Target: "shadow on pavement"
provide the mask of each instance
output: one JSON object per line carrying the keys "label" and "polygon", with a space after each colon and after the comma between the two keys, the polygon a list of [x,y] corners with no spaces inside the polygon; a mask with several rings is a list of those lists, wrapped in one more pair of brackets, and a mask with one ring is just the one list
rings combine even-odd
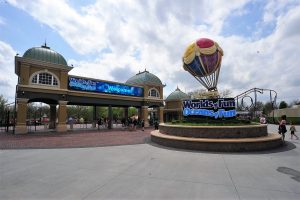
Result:
{"label": "shadow on pavement", "polygon": [[300,182],[300,171],[292,169],[293,168],[283,167],[279,167],[278,166],[277,171],[291,176],[291,178],[298,182]]}

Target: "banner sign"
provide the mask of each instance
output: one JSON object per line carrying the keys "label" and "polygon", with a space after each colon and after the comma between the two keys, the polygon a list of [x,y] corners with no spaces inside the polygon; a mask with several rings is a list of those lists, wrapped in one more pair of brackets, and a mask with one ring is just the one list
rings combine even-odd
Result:
{"label": "banner sign", "polygon": [[134,96],[138,97],[142,97],[144,93],[142,87],[129,86],[129,85],[113,83],[109,82],[90,80],[92,79],[87,79],[69,76],[68,85],[68,89],[70,90],[74,90],[92,92],[102,93],[118,95]]}
{"label": "banner sign", "polygon": [[196,99],[184,100],[183,103],[183,115],[186,116],[201,116],[212,117],[216,119],[219,118],[231,118],[236,116],[236,113],[235,102],[234,98],[219,98],[217,99]]}

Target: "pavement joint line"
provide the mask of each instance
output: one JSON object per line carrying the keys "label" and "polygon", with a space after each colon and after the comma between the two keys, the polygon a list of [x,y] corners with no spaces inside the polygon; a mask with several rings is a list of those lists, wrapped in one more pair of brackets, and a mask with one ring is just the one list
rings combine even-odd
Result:
{"label": "pavement joint line", "polygon": [[221,186],[232,187],[232,185],[222,184],[215,183],[205,182],[197,181],[193,181],[178,179],[174,179],[162,178],[154,176],[137,175],[127,174],[123,174],[128,176],[139,177],[153,179],[168,181],[183,182],[188,183],[205,184],[210,185]]}
{"label": "pavement joint line", "polygon": [[241,200],[241,198],[238,191],[233,179],[230,172],[227,164],[223,155],[222,156],[223,161],[228,173],[234,187],[239,200]]}
{"label": "pavement joint line", "polygon": [[120,176],[124,174],[124,172],[131,168],[132,166],[136,165],[136,164],[141,162],[143,160],[148,158],[145,156],[142,158],[137,160],[137,161],[130,165],[125,169],[121,171],[114,176],[105,183],[101,185],[98,187],[96,187],[96,189],[90,192],[88,192],[88,194],[83,197],[82,200],[84,200],[88,198],[88,197],[94,193],[95,193],[101,189],[105,186],[107,185]]}

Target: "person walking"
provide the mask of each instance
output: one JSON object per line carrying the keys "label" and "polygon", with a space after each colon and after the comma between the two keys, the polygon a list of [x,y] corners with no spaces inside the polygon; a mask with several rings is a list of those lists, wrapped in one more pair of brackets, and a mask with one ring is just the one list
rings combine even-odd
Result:
{"label": "person walking", "polygon": [[292,121],[290,125],[291,125],[290,128],[291,134],[291,138],[292,140],[294,135],[298,141],[299,137],[295,134],[296,130],[295,125],[292,124]]}
{"label": "person walking", "polygon": [[142,131],[144,131],[144,127],[145,125],[144,120],[141,121]]}
{"label": "person walking", "polygon": [[156,119],[154,123],[155,129],[156,130],[160,129],[159,128],[159,124],[157,120]]}
{"label": "person walking", "polygon": [[137,120],[134,116],[133,123],[133,130],[136,131],[137,121]]}
{"label": "person walking", "polygon": [[73,130],[73,124],[74,122],[72,116],[70,116],[68,120],[70,127],[71,130]]}
{"label": "person walking", "polygon": [[285,133],[287,132],[286,125],[286,115],[282,115],[281,118],[281,120],[279,122],[279,134],[283,135],[282,136],[282,140],[285,141]]}
{"label": "person walking", "polygon": [[102,124],[101,118],[98,118],[97,125],[98,123],[98,130],[100,130],[101,122]]}
{"label": "person walking", "polygon": [[84,128],[84,118],[82,116],[79,120],[80,124],[80,128]]}

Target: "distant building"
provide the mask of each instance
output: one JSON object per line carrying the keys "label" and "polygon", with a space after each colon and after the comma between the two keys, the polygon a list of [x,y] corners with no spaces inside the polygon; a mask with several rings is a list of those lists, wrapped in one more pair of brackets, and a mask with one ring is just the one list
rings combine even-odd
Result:
{"label": "distant building", "polygon": [[181,120],[183,119],[182,108],[182,101],[190,98],[187,94],[183,92],[177,87],[177,89],[168,96],[165,100],[164,119],[165,122],[169,122],[173,120]]}
{"label": "distant building", "polygon": [[279,118],[283,115],[286,115],[288,123],[293,122],[295,124],[300,124],[300,105],[296,105],[291,108],[278,109],[273,111],[269,114],[269,117],[273,117],[274,116],[275,118]]}

